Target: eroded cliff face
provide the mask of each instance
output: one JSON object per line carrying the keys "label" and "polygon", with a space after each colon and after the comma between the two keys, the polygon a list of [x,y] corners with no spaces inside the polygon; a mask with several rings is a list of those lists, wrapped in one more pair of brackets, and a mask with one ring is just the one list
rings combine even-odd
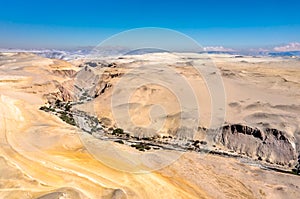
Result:
{"label": "eroded cliff face", "polygon": [[275,129],[265,128],[267,129],[262,130],[244,125],[238,124],[230,124],[222,127],[219,135],[216,136],[216,141],[220,143],[229,149],[239,153],[244,154],[252,158],[283,166],[294,166],[297,162],[297,152],[295,146],[295,141],[290,138],[288,138],[285,132]]}

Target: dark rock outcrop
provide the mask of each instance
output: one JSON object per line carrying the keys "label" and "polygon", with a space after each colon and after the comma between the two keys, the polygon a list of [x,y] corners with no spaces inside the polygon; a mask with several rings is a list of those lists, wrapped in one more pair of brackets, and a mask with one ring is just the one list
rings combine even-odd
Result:
{"label": "dark rock outcrop", "polygon": [[274,129],[267,128],[262,130],[239,124],[232,125],[226,125],[221,128],[220,134],[216,137],[216,141],[220,143],[230,150],[246,155],[252,158],[283,166],[295,165],[297,161],[297,154],[296,150],[292,141],[287,137],[285,132]]}

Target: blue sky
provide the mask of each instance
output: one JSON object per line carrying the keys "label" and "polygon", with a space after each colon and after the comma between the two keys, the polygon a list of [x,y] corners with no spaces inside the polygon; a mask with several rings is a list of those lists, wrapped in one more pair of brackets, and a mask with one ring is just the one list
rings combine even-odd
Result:
{"label": "blue sky", "polygon": [[13,47],[28,48],[32,47],[45,48],[54,47],[93,46],[112,35],[132,28],[149,27],[158,27],[174,29],[190,36],[203,45],[222,45],[228,47],[244,48],[249,47],[262,47],[300,41],[300,0],[273,1],[269,0],[261,1],[256,0],[200,1],[187,0],[177,1],[133,1],[98,1],[94,0],[76,1],[63,0],[41,1],[15,1],[10,1],[2,1],[0,8],[0,47]]}

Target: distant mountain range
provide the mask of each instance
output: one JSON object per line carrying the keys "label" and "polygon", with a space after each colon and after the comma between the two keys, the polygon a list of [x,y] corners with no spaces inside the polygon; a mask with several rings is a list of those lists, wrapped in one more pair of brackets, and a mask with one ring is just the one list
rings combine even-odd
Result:
{"label": "distant mountain range", "polygon": [[[83,47],[85,48],[69,49],[64,50],[62,49],[6,49],[0,49],[0,52],[28,52],[36,54],[43,57],[50,58],[65,60],[70,60],[75,59],[84,58],[94,52],[93,47]],[[219,54],[241,55],[248,56],[261,56],[284,57],[291,57],[293,56],[300,57],[300,51],[287,51],[279,52],[272,50],[262,50],[264,51],[256,50],[234,50],[230,51],[214,50],[204,51],[198,53]],[[151,53],[166,52],[166,51],[154,49],[143,49],[132,51],[128,53],[123,53],[127,50],[119,47],[115,49],[112,48],[108,50],[104,49],[105,55],[110,55],[108,54],[117,55],[121,55],[125,54],[130,55],[135,55]]]}
{"label": "distant mountain range", "polygon": [[66,60],[70,60],[75,59],[82,58],[86,57],[86,55],[90,54],[91,50],[91,49],[77,49],[73,50],[43,50],[36,52],[32,52],[40,56],[47,57],[45,58],[50,58]]}
{"label": "distant mountain range", "polygon": [[269,55],[272,56],[298,56],[296,57],[300,56],[300,51],[289,51],[285,52],[270,52]]}
{"label": "distant mountain range", "polygon": [[43,57],[57,59],[66,60],[70,60],[74,59],[83,58],[87,56],[92,50],[92,48],[83,48],[81,49],[65,49],[67,50],[59,49],[0,49],[0,52],[27,52],[36,54]]}

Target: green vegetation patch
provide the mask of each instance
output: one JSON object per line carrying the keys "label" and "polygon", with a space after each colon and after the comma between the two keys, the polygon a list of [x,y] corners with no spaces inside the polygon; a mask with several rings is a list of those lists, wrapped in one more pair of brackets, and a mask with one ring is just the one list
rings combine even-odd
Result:
{"label": "green vegetation patch", "polygon": [[45,111],[46,112],[55,112],[55,109],[51,108],[52,107],[43,106],[38,109]]}
{"label": "green vegetation patch", "polygon": [[124,130],[120,128],[116,128],[118,129],[114,129],[112,133],[114,135],[120,134],[124,134]]}
{"label": "green vegetation patch", "polygon": [[120,144],[124,144],[125,143],[121,140],[117,140],[113,141],[116,142]]}
{"label": "green vegetation patch", "polygon": [[60,119],[61,119],[65,122],[71,125],[76,126],[76,123],[72,115],[71,114],[61,113],[60,117],[59,115]]}
{"label": "green vegetation patch", "polygon": [[150,150],[152,148],[150,146],[145,143],[140,143],[138,144],[132,144],[131,147],[133,147],[140,151]]}

